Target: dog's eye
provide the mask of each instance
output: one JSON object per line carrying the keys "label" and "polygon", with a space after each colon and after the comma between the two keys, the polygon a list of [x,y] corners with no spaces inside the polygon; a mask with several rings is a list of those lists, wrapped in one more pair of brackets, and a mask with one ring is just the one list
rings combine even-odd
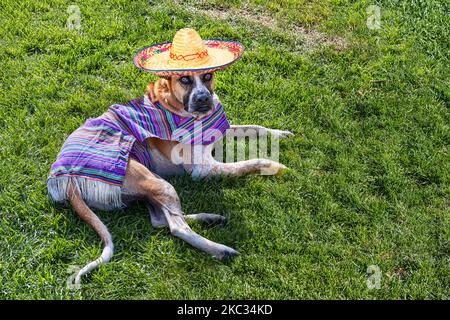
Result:
{"label": "dog's eye", "polygon": [[213,75],[210,73],[206,73],[205,75],[204,73],[203,80],[206,81],[210,81],[212,79]]}
{"label": "dog's eye", "polygon": [[183,84],[187,85],[192,83],[192,81],[190,77],[188,76],[184,76],[180,78],[179,81]]}

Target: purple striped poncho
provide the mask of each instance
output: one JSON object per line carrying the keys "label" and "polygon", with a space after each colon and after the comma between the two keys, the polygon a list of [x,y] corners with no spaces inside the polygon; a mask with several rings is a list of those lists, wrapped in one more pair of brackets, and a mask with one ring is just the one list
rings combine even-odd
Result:
{"label": "purple striped poncho", "polygon": [[78,188],[83,198],[89,204],[104,209],[123,207],[120,188],[125,176],[127,164],[130,157],[141,163],[150,169],[152,168],[152,159],[145,142],[147,138],[155,137],[165,140],[177,141],[184,144],[201,144],[206,145],[214,142],[230,127],[221,104],[215,95],[215,106],[212,113],[198,120],[192,116],[179,116],[167,110],[157,102],[153,102],[146,96],[130,101],[125,105],[114,104],[100,117],[89,119],[79,128],[70,135],[64,143],[56,161],[53,163],[47,183],[49,193],[55,202],[67,201],[67,188],[69,180],[74,182]]}

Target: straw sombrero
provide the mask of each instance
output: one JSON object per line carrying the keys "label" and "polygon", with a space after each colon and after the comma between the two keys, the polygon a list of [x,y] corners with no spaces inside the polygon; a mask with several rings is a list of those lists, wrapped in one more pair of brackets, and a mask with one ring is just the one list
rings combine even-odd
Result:
{"label": "straw sombrero", "polygon": [[135,66],[145,71],[151,72],[160,76],[164,76],[211,72],[223,69],[238,60],[242,55],[244,48],[240,42],[215,39],[203,40],[195,30],[190,28],[179,29],[175,35],[172,42],[167,42],[153,45],[139,50],[134,56],[133,61]]}

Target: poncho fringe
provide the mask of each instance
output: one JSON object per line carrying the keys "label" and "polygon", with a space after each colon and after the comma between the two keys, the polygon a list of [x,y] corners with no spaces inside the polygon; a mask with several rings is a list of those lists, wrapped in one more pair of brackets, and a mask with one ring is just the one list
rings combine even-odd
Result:
{"label": "poncho fringe", "polygon": [[122,201],[121,187],[86,178],[74,176],[60,176],[58,177],[49,179],[47,182],[48,191],[52,200],[58,203],[66,203],[68,200],[68,188],[71,182],[75,187],[88,206],[94,207],[103,210],[119,209],[125,207],[125,205]]}

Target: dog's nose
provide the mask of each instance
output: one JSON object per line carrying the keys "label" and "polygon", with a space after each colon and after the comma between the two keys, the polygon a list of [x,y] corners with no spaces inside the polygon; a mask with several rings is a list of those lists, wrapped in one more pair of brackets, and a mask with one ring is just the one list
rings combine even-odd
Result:
{"label": "dog's nose", "polygon": [[202,105],[209,104],[211,100],[211,95],[206,93],[201,93],[196,95],[195,95],[193,100],[194,100],[193,102],[198,105]]}

